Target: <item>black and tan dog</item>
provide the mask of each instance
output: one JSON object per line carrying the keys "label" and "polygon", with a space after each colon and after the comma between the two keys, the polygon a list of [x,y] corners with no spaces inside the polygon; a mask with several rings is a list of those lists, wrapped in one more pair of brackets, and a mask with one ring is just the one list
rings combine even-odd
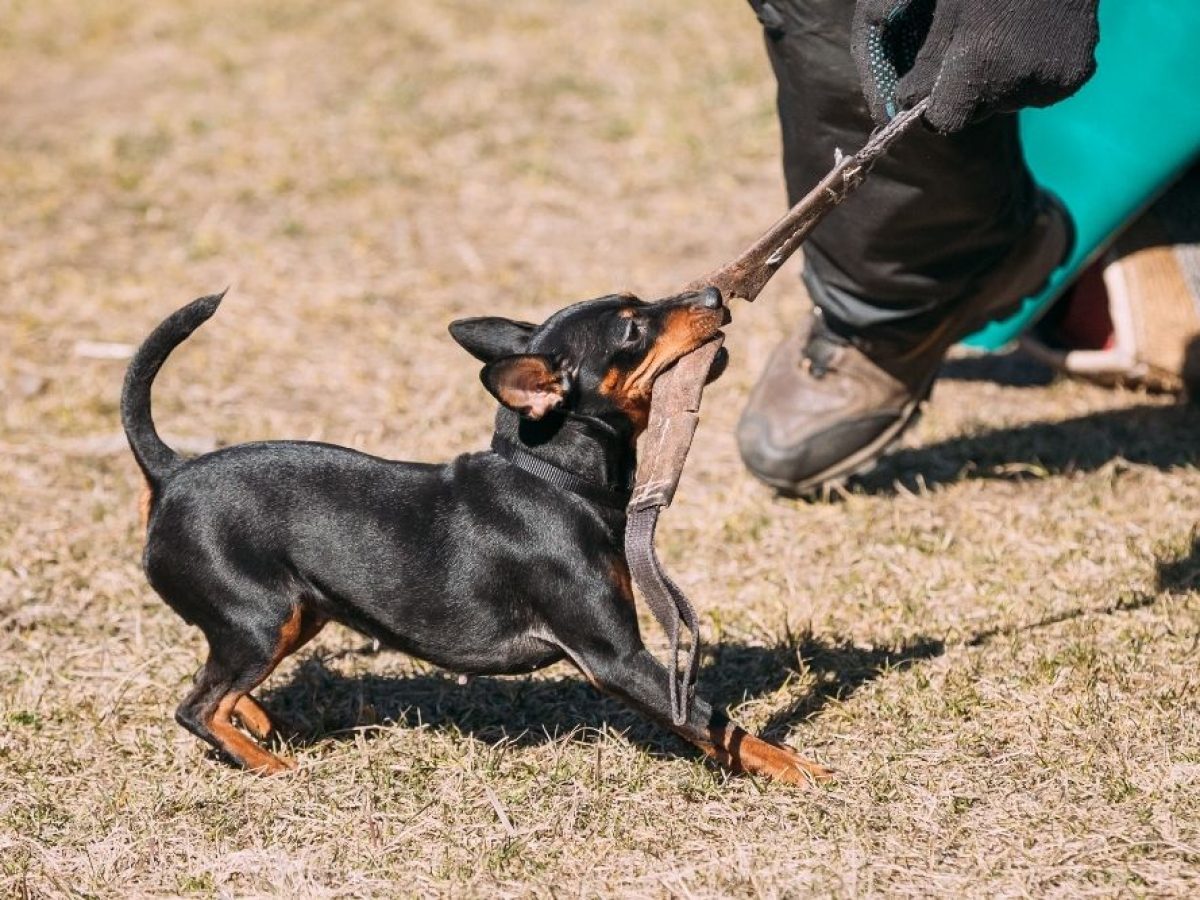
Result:
{"label": "black and tan dog", "polygon": [[261,740],[272,733],[272,720],[251,693],[281,661],[334,620],[447,670],[475,674],[524,674],[567,658],[595,685],[675,731],[725,766],[801,784],[829,773],[786,748],[750,736],[697,696],[684,726],[671,725],[667,670],[643,647],[623,548],[625,488],[635,468],[635,439],[646,423],[654,379],[679,358],[713,337],[728,318],[719,293],[711,289],[649,304],[624,294],[573,304],[538,326],[497,318],[466,319],[450,325],[454,339],[483,363],[482,382],[500,402],[492,448],[439,465],[396,462],[327,444],[289,441],[243,444],[191,459],[182,459],[157,435],[150,412],[151,383],[169,353],[215,312],[222,297],[202,297],[168,317],[145,341],[129,366],[120,407],[126,434],[148,484],[145,571],[152,586],[174,610],[205,633],[210,656],[175,714],[179,723],[246,768],[269,774],[291,767],[238,728]]}

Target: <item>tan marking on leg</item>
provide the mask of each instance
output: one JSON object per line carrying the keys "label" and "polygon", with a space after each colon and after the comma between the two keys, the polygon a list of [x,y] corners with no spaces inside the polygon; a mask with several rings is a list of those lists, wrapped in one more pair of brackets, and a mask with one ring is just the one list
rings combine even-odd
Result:
{"label": "tan marking on leg", "polygon": [[211,719],[206,725],[223,750],[245,768],[257,774],[268,775],[279,774],[295,767],[295,763],[289,759],[282,758],[264,749],[244,734],[232,723],[231,716],[238,702],[244,695],[234,692],[225,696],[219,703]]}
{"label": "tan marking on leg", "polygon": [[152,508],[153,498],[153,493],[150,484],[144,481],[142,490],[139,495],[138,505],[139,519],[143,532],[147,529]]}
{"label": "tan marking on leg", "polygon": [[[329,620],[311,611],[305,604],[296,605],[280,630],[280,635],[270,666],[262,681],[266,679],[282,660],[299,649],[316,635]],[[276,728],[269,714],[256,699],[248,693],[239,698],[232,712],[244,727],[260,740],[266,739]]]}
{"label": "tan marking on leg", "polygon": [[269,714],[249,693],[238,699],[233,709],[233,714],[246,729],[258,740],[266,740],[276,728]]}
{"label": "tan marking on leg", "polygon": [[[269,715],[247,692],[233,692],[223,697],[207,727],[221,745],[223,750],[248,769],[260,774],[273,775],[295,767],[293,760],[280,757],[264,749],[236,728],[232,720],[233,715],[256,737],[263,739],[269,735],[272,725]],[[317,634],[328,620],[303,604],[296,604],[280,629],[279,638],[271,662],[252,689],[266,680],[282,659],[296,650]]]}
{"label": "tan marking on leg", "polygon": [[622,558],[618,558],[611,564],[610,579],[620,596],[632,605],[635,601],[632,584],[631,574],[626,561]]}
{"label": "tan marking on leg", "polygon": [[302,619],[300,633],[294,646],[289,652],[293,653],[300,649],[318,634],[328,622],[328,618],[316,612],[309,607],[304,607],[302,614]]}
{"label": "tan marking on leg", "polygon": [[[294,650],[298,644],[302,630],[303,610],[303,604],[294,605],[288,618],[281,627],[277,644],[267,675],[277,666],[279,662]],[[264,680],[268,676],[264,675]]]}
{"label": "tan marking on leg", "polygon": [[329,620],[304,603],[293,606],[288,618],[281,626],[278,641],[267,675],[263,675],[263,681],[285,657],[298,650],[314,637]]}
{"label": "tan marking on leg", "polygon": [[791,784],[810,786],[815,782],[825,782],[835,777],[835,772],[801,756],[789,748],[755,737],[731,722],[709,729],[710,745],[699,744],[702,750],[720,764],[736,772],[745,772],[762,775]]}

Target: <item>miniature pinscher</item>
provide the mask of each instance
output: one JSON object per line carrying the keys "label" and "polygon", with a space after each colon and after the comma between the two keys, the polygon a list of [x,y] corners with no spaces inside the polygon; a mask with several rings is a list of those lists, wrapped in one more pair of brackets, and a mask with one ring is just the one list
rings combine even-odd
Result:
{"label": "miniature pinscher", "polygon": [[442,465],[391,461],[330,444],[289,441],[246,443],[186,460],[166,445],[154,429],[150,402],[152,382],[170,352],[216,312],[223,295],[200,298],[171,315],[141,345],[127,371],[120,405],[124,429],[146,481],[144,570],[152,586],[173,610],[205,633],[210,653],[175,716],[181,725],[245,768],[269,775],[294,766],[260,745],[274,732],[271,716],[250,694],[286,656],[298,650],[332,619],[394,648],[454,672],[487,675],[527,673],[568,659],[596,686],[682,736],[725,767],[801,784],[830,777],[829,771],[784,747],[749,735],[697,695],[684,725],[672,725],[666,669],[642,644],[624,549],[625,504],[635,468],[636,439],[647,423],[654,379],[681,357],[716,336],[729,317],[719,292],[712,288],[650,303],[622,294],[569,305],[539,326],[491,316],[452,322],[452,338],[483,363],[481,381],[499,403],[491,449],[463,455]]}

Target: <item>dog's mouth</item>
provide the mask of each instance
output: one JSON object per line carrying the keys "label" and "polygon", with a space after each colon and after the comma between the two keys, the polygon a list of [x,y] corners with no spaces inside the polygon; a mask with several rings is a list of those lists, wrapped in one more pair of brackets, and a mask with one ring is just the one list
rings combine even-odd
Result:
{"label": "dog's mouth", "polygon": [[732,320],[727,307],[722,306],[715,309],[692,307],[686,307],[687,320],[685,326],[685,338],[673,347],[670,357],[655,373],[655,379],[685,356],[714,340],[724,336],[721,328]]}
{"label": "dog's mouth", "polygon": [[667,312],[662,333],[657,342],[628,379],[629,386],[638,392],[646,393],[660,375],[685,356],[721,335],[721,327],[729,321],[728,311],[722,307],[717,309],[710,309],[682,306]]}
{"label": "dog's mouth", "polygon": [[722,346],[717,352],[705,380],[706,385],[711,384],[722,376],[726,371],[729,361],[730,356],[727,348]]}

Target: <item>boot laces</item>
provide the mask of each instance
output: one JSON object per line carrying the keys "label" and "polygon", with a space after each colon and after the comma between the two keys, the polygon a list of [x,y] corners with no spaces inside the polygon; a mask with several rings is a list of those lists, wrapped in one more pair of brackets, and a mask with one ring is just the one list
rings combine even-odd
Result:
{"label": "boot laces", "polygon": [[835,363],[840,351],[849,345],[849,341],[834,331],[819,310],[814,310],[812,327],[802,352],[801,365],[803,369],[814,377],[820,379],[836,368]]}

